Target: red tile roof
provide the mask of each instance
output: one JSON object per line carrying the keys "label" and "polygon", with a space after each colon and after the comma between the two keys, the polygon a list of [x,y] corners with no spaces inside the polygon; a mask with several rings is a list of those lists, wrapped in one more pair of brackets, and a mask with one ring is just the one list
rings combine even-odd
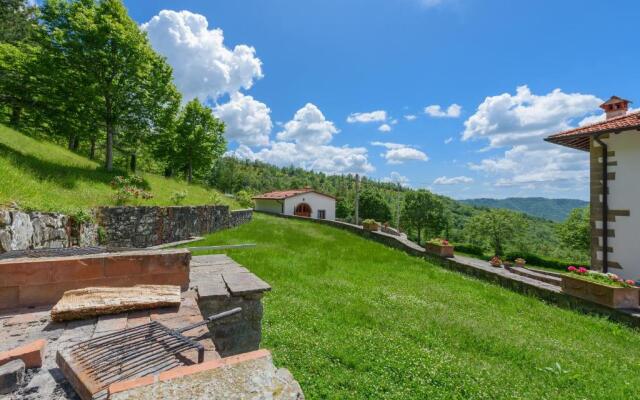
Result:
{"label": "red tile roof", "polygon": [[335,199],[333,196],[319,192],[313,189],[306,188],[304,189],[297,189],[282,191],[275,191],[266,193],[259,195],[253,197],[253,199],[268,199],[279,200],[288,198],[293,197],[298,195],[312,192],[317,194]]}
{"label": "red tile roof", "polygon": [[590,145],[590,138],[597,134],[611,132],[616,132],[633,129],[640,129],[640,111],[633,112],[604,121],[561,132],[547,137],[545,140],[549,142],[581,150],[589,151]]}

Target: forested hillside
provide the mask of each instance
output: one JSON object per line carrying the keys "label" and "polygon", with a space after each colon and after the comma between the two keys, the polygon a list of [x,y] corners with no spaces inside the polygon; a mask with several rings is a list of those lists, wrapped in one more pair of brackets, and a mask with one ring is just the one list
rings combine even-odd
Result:
{"label": "forested hillside", "polygon": [[529,198],[512,198],[498,199],[482,198],[461,200],[463,203],[476,206],[492,208],[503,208],[522,212],[533,216],[558,222],[565,220],[573,209],[578,208],[586,207],[589,203],[585,201],[573,199],[553,199],[537,197]]}

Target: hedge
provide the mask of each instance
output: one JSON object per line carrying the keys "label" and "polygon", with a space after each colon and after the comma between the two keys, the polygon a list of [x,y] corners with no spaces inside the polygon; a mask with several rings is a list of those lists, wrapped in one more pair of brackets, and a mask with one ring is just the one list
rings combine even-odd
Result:
{"label": "hedge", "polygon": [[505,255],[505,259],[510,261],[514,261],[518,258],[522,258],[526,260],[528,264],[557,270],[566,271],[569,266],[579,266],[579,263],[571,262],[564,260],[560,260],[548,258],[543,257],[528,253],[514,252],[510,252]]}
{"label": "hedge", "polygon": [[454,244],[455,250],[464,253],[477,256],[483,258],[484,258],[484,249],[480,246],[475,245],[466,243],[462,243],[460,244]]}

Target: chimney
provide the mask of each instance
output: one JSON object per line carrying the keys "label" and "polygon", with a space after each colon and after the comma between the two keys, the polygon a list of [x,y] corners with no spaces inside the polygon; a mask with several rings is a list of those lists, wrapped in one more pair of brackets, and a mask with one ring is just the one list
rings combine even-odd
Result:
{"label": "chimney", "polygon": [[628,106],[631,101],[615,96],[613,96],[604,103],[599,106],[605,111],[607,120],[617,117],[626,115],[628,110]]}

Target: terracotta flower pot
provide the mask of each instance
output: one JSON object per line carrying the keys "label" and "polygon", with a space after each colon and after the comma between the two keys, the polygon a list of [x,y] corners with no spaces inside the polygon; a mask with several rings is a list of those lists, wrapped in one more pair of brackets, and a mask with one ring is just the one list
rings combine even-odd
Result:
{"label": "terracotta flower pot", "polygon": [[639,308],[640,296],[640,288],[626,288],[609,286],[566,275],[562,277],[562,289],[565,293],[612,308],[628,308],[635,309]]}
{"label": "terracotta flower pot", "polygon": [[372,232],[378,231],[379,229],[379,225],[376,223],[363,223],[363,226],[364,230]]}
{"label": "terracotta flower pot", "polygon": [[432,254],[445,258],[450,258],[454,257],[454,247],[450,245],[440,245],[429,243],[425,243],[425,251]]}

